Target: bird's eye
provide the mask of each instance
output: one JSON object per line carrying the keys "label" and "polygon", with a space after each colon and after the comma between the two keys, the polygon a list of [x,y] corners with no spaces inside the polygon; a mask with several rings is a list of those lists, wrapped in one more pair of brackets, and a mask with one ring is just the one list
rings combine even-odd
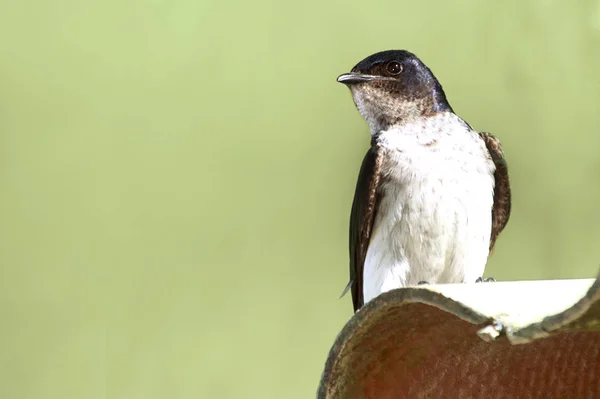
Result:
{"label": "bird's eye", "polygon": [[399,62],[395,61],[389,61],[386,66],[386,70],[392,75],[397,75],[401,73],[403,68],[402,69],[402,65]]}

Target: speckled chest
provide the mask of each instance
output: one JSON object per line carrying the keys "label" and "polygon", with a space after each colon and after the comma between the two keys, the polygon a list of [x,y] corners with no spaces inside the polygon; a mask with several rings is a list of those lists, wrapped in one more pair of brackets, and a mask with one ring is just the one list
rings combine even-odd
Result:
{"label": "speckled chest", "polygon": [[381,132],[376,139],[383,156],[381,167],[383,181],[380,189],[385,191],[395,184],[407,185],[412,184],[421,185],[425,184],[440,185],[450,189],[464,187],[466,191],[481,178],[493,187],[492,177],[494,166],[483,141],[475,131],[453,113],[444,113],[417,120]]}

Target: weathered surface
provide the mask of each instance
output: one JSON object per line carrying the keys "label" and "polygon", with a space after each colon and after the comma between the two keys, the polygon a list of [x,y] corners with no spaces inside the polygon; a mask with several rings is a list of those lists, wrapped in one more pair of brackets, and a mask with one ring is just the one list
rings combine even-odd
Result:
{"label": "weathered surface", "polygon": [[600,280],[584,280],[540,281],[439,286],[399,289],[384,294],[369,303],[351,318],[338,337],[329,355],[318,392],[318,398],[439,398],[443,397],[470,398],[600,398]]}

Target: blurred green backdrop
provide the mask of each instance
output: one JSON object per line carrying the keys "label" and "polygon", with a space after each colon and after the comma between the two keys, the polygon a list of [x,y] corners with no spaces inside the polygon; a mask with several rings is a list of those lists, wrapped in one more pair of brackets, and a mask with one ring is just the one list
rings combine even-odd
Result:
{"label": "blurred green backdrop", "polygon": [[369,142],[368,129],[355,109],[348,91],[334,79],[364,57],[381,49],[406,48],[420,56],[440,79],[456,112],[478,129],[491,131],[503,141],[511,173],[514,203],[511,221],[500,239],[486,273],[500,279],[576,278],[593,276],[600,266],[600,73],[600,2],[510,1],[488,6],[477,0],[425,2],[318,2],[150,0],[60,1],[0,1],[0,387],[1,398],[313,398],[330,344],[351,313],[350,298],[337,299],[347,280],[347,234],[350,205],[360,162]]}

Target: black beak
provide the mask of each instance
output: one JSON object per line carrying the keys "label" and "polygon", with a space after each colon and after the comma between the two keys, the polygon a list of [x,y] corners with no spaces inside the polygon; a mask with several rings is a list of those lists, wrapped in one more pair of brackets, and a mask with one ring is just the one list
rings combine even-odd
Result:
{"label": "black beak", "polygon": [[337,82],[339,82],[347,85],[372,81],[378,78],[378,76],[369,75],[353,72],[349,72],[351,73],[346,73],[341,75],[337,78]]}

